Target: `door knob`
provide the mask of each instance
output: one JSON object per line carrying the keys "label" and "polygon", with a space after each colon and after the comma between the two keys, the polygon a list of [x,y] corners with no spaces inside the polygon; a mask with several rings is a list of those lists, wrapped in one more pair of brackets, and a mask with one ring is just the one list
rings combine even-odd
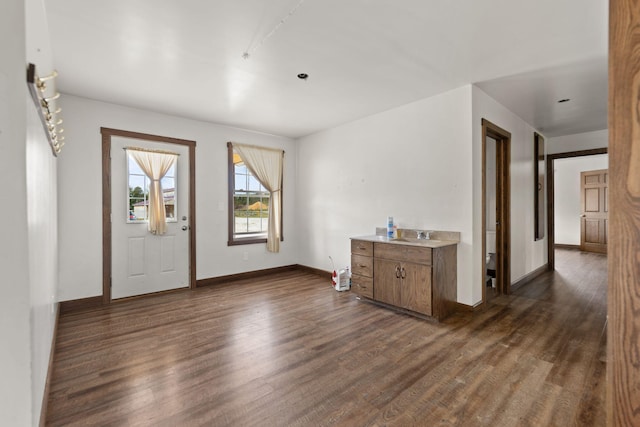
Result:
{"label": "door knob", "polygon": [[186,231],[188,228],[188,226],[184,225],[180,228],[184,231]]}

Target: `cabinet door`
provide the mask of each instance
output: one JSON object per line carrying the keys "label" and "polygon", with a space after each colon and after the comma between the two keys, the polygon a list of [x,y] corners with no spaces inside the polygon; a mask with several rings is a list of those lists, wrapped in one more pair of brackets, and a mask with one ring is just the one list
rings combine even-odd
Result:
{"label": "cabinet door", "polygon": [[401,287],[401,307],[417,312],[431,316],[432,312],[431,298],[432,294],[431,283],[431,267],[424,265],[409,263],[401,263],[401,274],[402,278]]}
{"label": "cabinet door", "polygon": [[400,272],[400,263],[396,261],[386,260],[376,258],[374,261],[374,300],[397,306],[400,304],[400,284],[401,278],[398,277]]}

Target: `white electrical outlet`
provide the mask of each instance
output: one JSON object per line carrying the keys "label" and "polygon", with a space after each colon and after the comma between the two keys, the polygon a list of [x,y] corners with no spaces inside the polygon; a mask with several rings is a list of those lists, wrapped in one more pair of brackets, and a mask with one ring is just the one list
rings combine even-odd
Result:
{"label": "white electrical outlet", "polygon": [[249,257],[249,253],[247,252],[243,252],[243,259],[244,261],[248,261]]}

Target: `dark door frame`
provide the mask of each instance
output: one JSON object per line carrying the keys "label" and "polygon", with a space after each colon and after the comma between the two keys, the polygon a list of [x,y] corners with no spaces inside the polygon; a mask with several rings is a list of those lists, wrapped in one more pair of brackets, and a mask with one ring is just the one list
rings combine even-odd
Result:
{"label": "dark door frame", "polygon": [[484,261],[486,252],[486,171],[487,150],[486,138],[490,137],[496,141],[496,178],[497,184],[496,201],[496,287],[501,294],[511,294],[510,253],[511,243],[510,234],[510,187],[511,133],[483,118],[482,123],[482,258],[482,303],[486,304],[486,266]]}
{"label": "dark door frame", "polygon": [[195,200],[195,153],[196,141],[186,140],[101,127],[102,143],[102,218],[103,240],[103,293],[102,298],[103,304],[111,304],[112,238],[111,215],[111,138],[114,136],[188,146],[189,150],[189,221],[189,289],[196,289],[196,223]]}
{"label": "dark door frame", "polygon": [[640,371],[638,367],[638,337],[640,333],[638,310],[640,303],[640,265],[638,255],[640,251],[640,141],[638,137],[640,130],[640,116],[638,112],[638,102],[640,70],[640,39],[637,35],[640,22],[640,4],[634,0],[617,0],[609,2],[609,93],[608,114],[609,162],[609,213],[607,323],[606,406],[607,426],[640,425]]}
{"label": "dark door frame", "polygon": [[547,155],[546,169],[547,183],[547,221],[548,265],[548,270],[552,272],[555,268],[555,255],[554,251],[555,247],[555,221],[554,188],[555,179],[554,178],[554,160],[564,158],[581,157],[593,155],[608,154],[608,148],[604,148],[594,149],[552,154]]}

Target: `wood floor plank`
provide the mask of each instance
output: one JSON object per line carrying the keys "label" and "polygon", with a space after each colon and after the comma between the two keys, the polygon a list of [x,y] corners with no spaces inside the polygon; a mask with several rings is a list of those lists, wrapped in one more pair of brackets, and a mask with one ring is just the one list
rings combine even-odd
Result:
{"label": "wood floor plank", "polygon": [[80,312],[64,313],[59,321],[46,425],[235,426],[491,426],[604,425],[604,406],[606,294],[606,256],[559,249],[556,254],[556,272],[545,273],[510,296],[497,296],[480,312],[455,313],[441,323],[432,323],[358,300],[350,292],[336,293],[324,279],[298,270],[183,292],[133,300]]}

